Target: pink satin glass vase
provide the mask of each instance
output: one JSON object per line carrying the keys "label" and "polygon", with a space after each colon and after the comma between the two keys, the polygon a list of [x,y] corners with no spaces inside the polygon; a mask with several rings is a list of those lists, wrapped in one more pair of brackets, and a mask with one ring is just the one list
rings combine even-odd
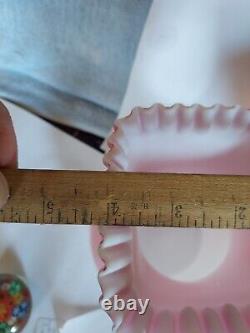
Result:
{"label": "pink satin glass vase", "polygon": [[[98,228],[103,238],[98,251],[106,267],[99,274],[99,280],[102,291],[102,298],[113,300],[115,295],[125,300],[132,298],[145,300],[150,299],[147,310],[142,316],[136,311],[116,311],[112,309],[108,312],[114,324],[114,331],[121,333],[228,333],[245,333],[250,331],[250,230],[237,230],[122,227],[101,227]],[[228,107],[217,105],[207,108],[197,105],[186,107],[179,104],[168,108],[156,103],[148,109],[135,108],[130,115],[115,122],[114,129],[108,140],[109,151],[105,154],[104,161],[108,171],[188,173],[250,175],[250,112],[238,106]]]}

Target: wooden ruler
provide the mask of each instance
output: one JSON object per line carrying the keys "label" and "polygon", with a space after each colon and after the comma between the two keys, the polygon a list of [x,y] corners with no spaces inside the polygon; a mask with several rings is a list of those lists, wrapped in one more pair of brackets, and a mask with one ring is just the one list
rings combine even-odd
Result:
{"label": "wooden ruler", "polygon": [[145,173],[68,171],[28,170],[18,170],[2,170],[9,184],[10,190],[10,196],[8,202],[0,211],[0,221],[20,223],[55,224],[88,225],[106,225],[170,227],[239,228],[250,228],[250,176],[227,176]]}

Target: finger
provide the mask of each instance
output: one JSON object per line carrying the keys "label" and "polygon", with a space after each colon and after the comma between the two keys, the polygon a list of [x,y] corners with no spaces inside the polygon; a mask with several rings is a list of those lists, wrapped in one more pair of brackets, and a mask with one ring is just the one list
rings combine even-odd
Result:
{"label": "finger", "polygon": [[9,168],[16,168],[17,166],[17,145],[16,138],[12,122],[11,117],[8,111],[4,105],[0,101],[0,167]]}
{"label": "finger", "polygon": [[[0,168],[17,168],[17,145],[16,138],[11,118],[9,113],[5,106],[0,101]],[[0,208],[4,206],[8,199],[9,195],[9,191],[8,184],[5,178],[0,171]]]}
{"label": "finger", "polygon": [[9,195],[9,189],[8,184],[5,178],[1,172],[0,173],[0,208],[2,208],[6,203],[8,199]]}

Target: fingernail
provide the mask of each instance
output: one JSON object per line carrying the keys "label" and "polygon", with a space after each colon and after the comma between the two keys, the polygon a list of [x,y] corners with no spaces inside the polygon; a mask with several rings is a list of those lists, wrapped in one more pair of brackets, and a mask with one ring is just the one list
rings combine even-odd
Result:
{"label": "fingernail", "polygon": [[0,171],[0,208],[4,206],[7,202],[9,195],[9,189],[7,181],[3,174]]}

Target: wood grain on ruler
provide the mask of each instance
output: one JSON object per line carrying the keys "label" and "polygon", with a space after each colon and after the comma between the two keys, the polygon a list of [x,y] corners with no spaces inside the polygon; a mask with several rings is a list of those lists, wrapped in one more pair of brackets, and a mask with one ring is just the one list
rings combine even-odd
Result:
{"label": "wood grain on ruler", "polygon": [[250,176],[227,176],[141,173],[73,171],[33,170],[1,170],[9,182],[10,192],[10,199],[0,212],[0,220],[5,222],[51,224],[69,224],[86,225],[95,224],[141,226],[194,227],[217,228],[250,228]]}

